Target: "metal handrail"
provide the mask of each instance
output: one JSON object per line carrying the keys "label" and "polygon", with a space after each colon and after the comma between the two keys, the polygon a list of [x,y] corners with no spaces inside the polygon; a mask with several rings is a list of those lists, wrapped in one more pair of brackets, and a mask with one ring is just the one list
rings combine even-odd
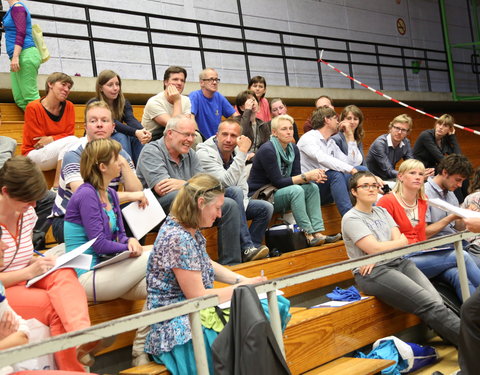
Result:
{"label": "metal handrail", "polygon": [[[52,0],[30,0],[42,3],[83,9],[85,13],[84,19],[76,19],[54,16],[32,14],[33,19],[85,25],[87,29],[87,35],[80,35],[44,32],[45,37],[50,37],[88,41],[89,45],[93,76],[97,76],[97,64],[95,54],[95,43],[106,43],[145,47],[149,49],[150,60],[153,79],[157,79],[156,65],[154,52],[157,48],[195,51],[200,53],[202,68],[206,67],[205,53],[216,53],[240,55],[244,57],[247,79],[251,74],[250,57],[262,57],[282,60],[286,86],[290,85],[287,61],[301,61],[317,63],[320,49],[334,56],[340,54],[346,58],[328,58],[331,63],[348,65],[350,75],[356,66],[376,67],[381,90],[384,89],[384,80],[382,76],[382,68],[397,69],[402,71],[405,90],[409,90],[409,82],[408,73],[412,68],[407,60],[425,60],[425,66],[415,67],[419,71],[425,71],[427,84],[431,90],[430,72],[443,72],[448,75],[448,66],[445,51],[428,48],[420,48],[368,42],[331,37],[311,35],[287,31],[274,30],[244,25],[240,2],[237,1],[240,21],[238,25],[204,20],[200,20],[91,5]],[[90,20],[94,11],[127,15],[140,18],[145,20],[145,26],[117,24]],[[120,39],[97,37],[93,35],[95,26],[115,30],[130,30],[145,33],[145,41],[128,41]],[[189,37],[198,39],[198,46],[176,45],[169,43],[154,43],[152,36],[157,34]],[[186,25],[192,25],[196,32],[154,28],[150,25],[152,20],[174,21]],[[238,43],[239,48],[234,50],[204,47],[205,40],[214,40]],[[218,34],[205,33],[202,29],[206,26],[212,26],[241,32],[241,37],[235,37]],[[263,51],[254,52],[247,49],[252,45],[279,48],[281,53],[270,53]],[[270,36],[277,41],[271,41],[247,38],[246,32],[259,32]],[[301,38],[308,41],[303,43],[285,42],[286,37]],[[323,88],[324,80],[321,64],[318,64],[319,85]],[[346,48],[325,46],[325,43],[341,42]],[[365,51],[364,46],[374,46],[374,52]],[[371,58],[371,61],[358,61],[359,56]],[[291,49],[306,51],[300,55],[288,50]],[[456,64],[470,65],[470,62],[456,61]],[[397,59],[398,63],[381,61]],[[393,51],[382,51],[382,47]],[[353,81],[349,86],[353,89]]]}
{"label": "metal handrail", "polygon": [[[198,373],[202,375],[208,373],[208,366],[205,360],[205,349],[199,313],[202,309],[218,305],[218,297],[214,295],[209,295],[159,308],[134,314],[96,325],[87,329],[63,334],[38,343],[25,345],[5,350],[0,352],[0,367],[72,347],[103,338],[108,337],[183,315],[189,314],[192,331],[192,339],[194,347]],[[454,243],[461,287],[463,300],[469,297],[468,283],[463,251],[462,241],[473,236],[471,232],[464,231],[456,234],[441,237],[372,255],[367,255],[357,259],[353,259],[266,281],[255,286],[258,293],[267,293],[268,298],[272,329],[282,351],[285,356],[283,342],[280,318],[276,296],[276,290],[313,280],[333,275],[366,265],[396,258],[416,252],[441,246],[450,243]]]}

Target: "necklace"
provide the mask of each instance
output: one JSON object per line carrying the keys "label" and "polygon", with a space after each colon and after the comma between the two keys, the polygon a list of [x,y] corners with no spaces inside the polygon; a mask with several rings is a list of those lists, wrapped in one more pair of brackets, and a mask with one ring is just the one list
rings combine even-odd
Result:
{"label": "necklace", "polygon": [[398,196],[400,199],[402,204],[407,208],[412,209],[416,207],[417,207],[418,203],[418,199],[416,198],[414,203],[412,204],[408,204],[404,199],[402,195],[403,194],[398,194]]}

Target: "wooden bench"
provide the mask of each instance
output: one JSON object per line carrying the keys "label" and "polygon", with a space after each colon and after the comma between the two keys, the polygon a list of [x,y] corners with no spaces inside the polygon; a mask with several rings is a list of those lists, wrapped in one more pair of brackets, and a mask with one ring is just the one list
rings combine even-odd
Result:
{"label": "wooden bench", "polygon": [[[365,130],[365,137],[363,141],[365,156],[371,144],[378,136],[387,132],[389,122],[396,116],[400,114],[405,113],[412,117],[414,124],[412,132],[409,136],[412,146],[421,131],[432,128],[434,124],[434,120],[428,117],[402,107],[366,107],[359,104],[365,116],[364,128]],[[20,146],[22,140],[23,122],[23,113],[15,104],[9,103],[0,103],[0,112],[2,116],[2,135],[8,136],[17,140]],[[478,138],[467,131],[457,129],[456,134],[463,153],[469,158],[475,167],[480,165],[480,155],[477,151]],[[445,111],[453,115],[457,123],[479,130],[478,119],[480,112],[469,112],[449,111],[447,107]],[[314,107],[294,106],[289,106],[289,114],[296,119],[300,137],[303,133],[303,125],[306,120],[314,109]],[[75,135],[79,136],[83,136],[84,128],[84,114],[85,104],[75,104],[75,118],[76,124]],[[136,118],[140,121],[142,117],[144,105],[133,105],[133,111]],[[435,115],[441,115],[441,113],[431,113]]]}
{"label": "wooden bench", "polygon": [[[275,278],[346,260],[347,256],[343,244],[341,240],[339,243],[310,248],[287,253],[279,257],[265,259],[241,264],[229,267],[232,270],[248,277],[260,275],[261,269],[269,279]],[[124,316],[140,312],[143,306],[143,301],[130,301],[119,299],[90,305],[89,310],[92,324],[97,324]],[[344,272],[339,274],[293,286],[283,289],[286,297],[294,296],[311,290],[352,279],[351,272]],[[130,331],[118,336],[114,344],[98,354],[103,354],[109,352],[131,345],[133,341],[134,331]],[[216,282],[215,287],[222,286],[222,284]]]}
{"label": "wooden bench", "polygon": [[[382,337],[391,335],[420,323],[420,319],[416,316],[402,312],[386,305],[374,297],[369,297],[342,307],[334,308],[320,308],[302,309],[293,311],[291,319],[284,333],[284,341],[287,363],[293,375],[305,373],[312,374],[373,374],[391,365],[392,361],[381,362],[356,360],[351,358],[338,358],[373,342]],[[144,375],[167,374],[165,367],[154,363],[132,368],[119,372],[123,375],[129,374]],[[359,366],[356,372],[351,371],[350,365]]]}
{"label": "wooden bench", "polygon": [[371,375],[379,373],[380,371],[393,365],[396,362],[392,360],[375,359],[359,358],[343,357],[317,368],[304,373],[303,375]]}

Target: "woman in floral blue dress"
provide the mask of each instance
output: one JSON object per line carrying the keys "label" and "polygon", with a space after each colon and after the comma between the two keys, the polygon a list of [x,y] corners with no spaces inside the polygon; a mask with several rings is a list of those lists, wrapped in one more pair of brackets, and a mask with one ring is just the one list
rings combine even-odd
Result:
{"label": "woman in floral blue dress", "polygon": [[[221,216],[221,207],[224,201],[224,191],[218,179],[206,174],[199,174],[188,181],[179,192],[173,204],[169,215],[160,229],[149,260],[147,271],[147,295],[148,310],[209,294],[217,294],[221,303],[230,300],[235,286],[257,283],[267,279],[263,277],[247,278],[232,271],[211,260],[206,252],[206,241],[199,228],[211,227],[214,221]],[[184,315],[171,320],[153,324],[144,349],[159,363],[164,363],[172,375],[196,373],[191,334],[188,316]],[[216,336],[214,331],[204,330],[207,343],[209,347]],[[232,285],[222,288],[213,288],[214,280]]]}

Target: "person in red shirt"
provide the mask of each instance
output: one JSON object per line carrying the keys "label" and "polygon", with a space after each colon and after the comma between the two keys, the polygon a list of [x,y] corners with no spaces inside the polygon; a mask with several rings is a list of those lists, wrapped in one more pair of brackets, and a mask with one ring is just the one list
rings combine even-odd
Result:
{"label": "person in red shirt", "polygon": [[74,136],[75,118],[74,105],[67,98],[73,85],[73,81],[71,77],[61,72],[53,73],[47,78],[45,88],[47,95],[28,104],[25,110],[22,150],[22,154],[33,160],[43,171],[57,169],[53,186],[57,187],[63,154],[78,143],[78,138]]}

